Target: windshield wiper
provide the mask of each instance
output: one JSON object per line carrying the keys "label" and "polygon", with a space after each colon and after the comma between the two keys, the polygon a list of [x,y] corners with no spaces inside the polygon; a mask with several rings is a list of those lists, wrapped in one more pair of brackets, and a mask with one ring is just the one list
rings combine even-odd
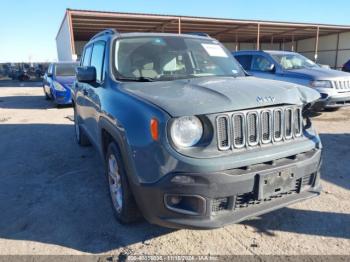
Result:
{"label": "windshield wiper", "polygon": [[124,81],[128,81],[143,82],[151,82],[155,81],[154,79],[149,77],[145,77],[141,76],[142,77],[118,77],[117,80]]}

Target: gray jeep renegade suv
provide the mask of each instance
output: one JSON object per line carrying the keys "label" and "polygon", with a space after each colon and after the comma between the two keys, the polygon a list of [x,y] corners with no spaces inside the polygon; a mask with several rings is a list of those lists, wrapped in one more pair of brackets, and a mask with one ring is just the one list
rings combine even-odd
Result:
{"label": "gray jeep renegade suv", "polygon": [[302,200],[316,196],[320,193],[320,174],[321,142],[305,112],[319,97],[318,92],[303,86],[248,77],[228,51],[216,40],[206,36],[151,33],[119,33],[113,30],[106,30],[94,36],[84,48],[81,64],[77,69],[77,78],[73,98],[76,139],[82,146],[91,143],[97,148],[104,162],[113,207],[118,220],[123,223],[131,222],[143,215],[149,222],[167,227],[214,228],[268,212]]}

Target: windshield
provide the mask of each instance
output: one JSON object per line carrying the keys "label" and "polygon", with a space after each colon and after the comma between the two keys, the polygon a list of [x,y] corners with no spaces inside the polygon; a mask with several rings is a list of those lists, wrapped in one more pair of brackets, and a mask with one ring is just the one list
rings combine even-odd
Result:
{"label": "windshield", "polygon": [[320,67],[312,61],[301,55],[296,53],[291,53],[293,54],[288,53],[290,54],[272,54],[272,56],[284,69],[289,70],[296,69],[311,68]]}
{"label": "windshield", "polygon": [[58,76],[75,76],[75,70],[77,66],[77,64],[56,64],[55,69],[55,75]]}
{"label": "windshield", "polygon": [[117,40],[115,46],[115,60],[116,78],[123,80],[136,80],[145,79],[152,81],[172,80],[198,77],[209,76],[244,76],[244,73],[236,61],[228,51],[220,44],[215,40],[205,40],[201,39],[172,36],[154,36],[148,37],[143,37],[123,38]]}

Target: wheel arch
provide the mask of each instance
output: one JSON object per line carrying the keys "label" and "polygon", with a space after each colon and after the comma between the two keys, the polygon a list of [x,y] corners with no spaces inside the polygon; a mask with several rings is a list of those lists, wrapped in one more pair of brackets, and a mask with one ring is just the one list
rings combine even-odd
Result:
{"label": "wheel arch", "polygon": [[105,160],[108,146],[111,142],[115,143],[123,161],[123,162],[129,181],[134,183],[139,184],[139,182],[135,174],[135,169],[133,168],[132,159],[130,156],[131,149],[130,148],[126,141],[127,141],[125,135],[122,130],[124,129],[117,124],[112,122],[104,117],[101,117],[99,121],[100,138],[99,145],[99,150],[102,158]]}

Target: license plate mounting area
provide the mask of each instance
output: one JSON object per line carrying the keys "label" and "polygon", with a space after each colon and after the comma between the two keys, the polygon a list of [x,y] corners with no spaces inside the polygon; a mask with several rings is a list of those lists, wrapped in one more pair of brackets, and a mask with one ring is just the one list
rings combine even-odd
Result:
{"label": "license plate mounting area", "polygon": [[258,174],[259,179],[258,188],[258,200],[268,199],[279,194],[288,192],[295,188],[295,179],[294,174],[291,168],[289,169],[280,170],[265,174]]}

